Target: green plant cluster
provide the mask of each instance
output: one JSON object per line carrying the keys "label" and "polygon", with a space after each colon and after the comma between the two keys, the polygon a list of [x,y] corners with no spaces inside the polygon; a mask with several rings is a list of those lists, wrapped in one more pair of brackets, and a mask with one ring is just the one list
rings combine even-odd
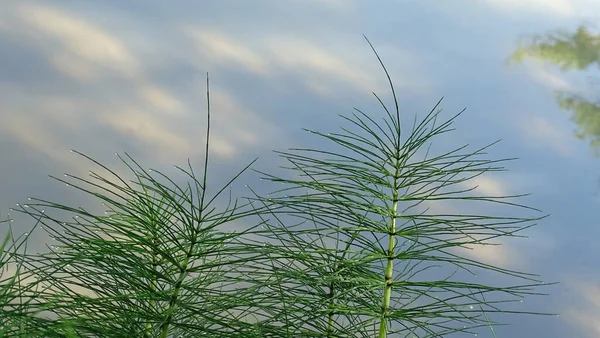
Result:
{"label": "green plant cluster", "polygon": [[[487,172],[503,170],[498,160],[484,160],[486,147],[469,152],[466,146],[434,156],[429,153],[433,139],[452,130],[453,117],[438,124],[438,106],[408,128],[400,125],[400,110],[392,81],[381,59],[373,49],[388,79],[394,101],[391,108],[375,95],[386,115],[381,123],[360,109],[342,118],[348,126],[338,133],[308,131],[333,146],[333,150],[297,149],[278,153],[287,163],[288,178],[261,172],[263,182],[285,187],[263,196],[248,188],[248,197],[237,199],[227,195],[228,189],[253,162],[222,187],[212,186],[208,177],[210,121],[210,98],[207,78],[208,119],[204,170],[197,176],[188,160],[188,168],[179,168],[189,181],[184,186],[158,171],[146,170],[130,157],[120,157],[135,179],[129,180],[82,153],[76,152],[109,173],[104,176],[91,171],[89,177],[54,178],[101,202],[107,211],[100,213],[36,198],[14,209],[36,219],[34,230],[14,240],[10,232],[2,244],[1,266],[17,270],[7,276],[0,276],[0,337],[279,337],[446,337],[495,331],[494,313],[530,313],[510,306],[544,284],[533,275],[500,268],[459,255],[462,249],[485,244],[500,237],[515,236],[542,218],[537,210],[518,204],[519,196],[478,196],[476,190],[464,186],[472,179]],[[527,217],[470,213],[444,214],[429,208],[436,203],[457,203],[478,206],[467,210],[488,210],[486,205],[538,215]],[[28,254],[25,243],[33,231],[45,231],[54,240],[48,252]],[[477,282],[476,273],[517,280],[513,286],[489,285]],[[57,212],[70,215],[69,219],[52,215]],[[228,203],[219,202],[224,195]]]}

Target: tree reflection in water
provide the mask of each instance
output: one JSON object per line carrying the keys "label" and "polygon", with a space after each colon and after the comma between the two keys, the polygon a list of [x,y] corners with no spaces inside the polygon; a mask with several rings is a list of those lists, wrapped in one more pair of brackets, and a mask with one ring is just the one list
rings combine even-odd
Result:
{"label": "tree reflection in water", "polygon": [[[510,58],[511,62],[521,63],[527,58],[558,65],[563,72],[574,71],[588,71],[595,66],[600,68],[600,32],[594,34],[589,26],[582,25],[573,33],[562,30],[528,37],[523,41]],[[593,97],[586,97],[585,93],[568,92],[563,90],[556,90],[555,99],[559,107],[571,113],[571,119],[577,126],[575,134],[578,138],[588,142],[596,156],[600,156],[600,94],[596,88],[592,88]],[[592,82],[590,86],[596,86]]]}

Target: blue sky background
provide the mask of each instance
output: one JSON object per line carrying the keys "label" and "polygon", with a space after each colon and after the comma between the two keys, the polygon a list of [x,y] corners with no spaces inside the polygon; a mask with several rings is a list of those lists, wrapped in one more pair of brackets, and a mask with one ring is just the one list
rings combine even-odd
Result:
{"label": "blue sky background", "polygon": [[[549,66],[531,62],[521,65],[507,64],[520,36],[560,29],[574,30],[581,22],[594,22],[600,14],[600,2],[591,0],[522,0],[386,1],[316,0],[264,1],[49,1],[3,0],[0,7],[0,212],[4,217],[10,206],[32,196],[85,205],[89,202],[46,176],[66,172],[85,176],[92,165],[68,151],[72,147],[111,167],[119,163],[113,153],[126,151],[144,166],[175,174],[172,164],[183,165],[189,157],[197,167],[202,161],[206,111],[205,74],[210,72],[213,119],[211,169],[216,181],[224,180],[259,155],[258,169],[272,169],[279,162],[270,150],[301,146],[319,146],[299,128],[337,132],[341,121],[336,115],[351,112],[353,107],[382,114],[371,91],[390,99],[386,79],[362,34],[367,35],[385,61],[395,83],[403,113],[411,120],[415,113],[426,114],[440,98],[447,117],[467,107],[455,125],[457,129],[443,140],[446,146],[457,147],[467,143],[479,146],[503,139],[489,154],[493,158],[519,157],[520,161],[508,163],[508,172],[489,176],[476,182],[485,194],[534,193],[526,202],[552,215],[527,233],[528,240],[508,241],[501,247],[474,250],[470,255],[494,264],[540,273],[545,280],[562,282],[547,290],[551,296],[524,301],[529,309],[559,313],[559,317],[510,316],[511,326],[497,329],[498,337],[600,337],[600,256],[598,214],[600,203],[600,163],[585,143],[573,137],[574,125],[552,100],[553,89],[573,90],[585,84],[584,76],[566,75]],[[31,220],[15,215],[15,228],[22,230],[32,225]],[[250,174],[239,182],[258,185]],[[36,238],[33,243],[41,248],[46,239]]]}

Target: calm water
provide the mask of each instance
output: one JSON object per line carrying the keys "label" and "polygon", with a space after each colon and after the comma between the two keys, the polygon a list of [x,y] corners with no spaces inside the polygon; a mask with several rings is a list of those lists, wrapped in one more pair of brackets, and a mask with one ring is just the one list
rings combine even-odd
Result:
{"label": "calm water", "polygon": [[[472,252],[477,259],[515,269],[539,273],[545,281],[562,283],[544,290],[549,296],[524,300],[527,309],[558,313],[558,317],[513,316],[506,319],[514,325],[496,329],[497,337],[600,337],[600,215],[600,97],[599,93],[600,31],[592,23],[600,17],[600,2],[579,0],[386,1],[363,2],[335,0],[199,2],[137,1],[8,1],[0,3],[0,215],[4,217],[10,206],[31,196],[57,199],[65,203],[88,203],[46,176],[66,172],[85,176],[92,165],[69,152],[72,147],[110,166],[119,163],[113,153],[126,151],[142,164],[176,174],[173,164],[184,165],[188,157],[198,166],[203,155],[206,103],[205,73],[210,72],[213,116],[212,167],[217,179],[223,180],[259,155],[259,168],[273,168],[278,162],[269,150],[316,145],[300,128],[338,131],[338,114],[351,112],[353,107],[381,114],[372,90],[389,99],[386,80],[362,33],[370,39],[391,72],[406,120],[429,111],[440,98],[448,117],[467,107],[455,125],[457,130],[445,139],[444,146],[456,147],[469,143],[479,147],[500,139],[504,140],[490,151],[491,158],[518,157],[518,161],[507,164],[509,172],[490,176],[477,182],[486,194],[533,193],[526,203],[552,215],[527,232],[528,239],[506,242],[502,247]],[[30,219],[14,216],[17,233],[32,224]],[[31,245],[41,248],[47,239],[39,237]],[[493,336],[485,330],[480,336]]]}

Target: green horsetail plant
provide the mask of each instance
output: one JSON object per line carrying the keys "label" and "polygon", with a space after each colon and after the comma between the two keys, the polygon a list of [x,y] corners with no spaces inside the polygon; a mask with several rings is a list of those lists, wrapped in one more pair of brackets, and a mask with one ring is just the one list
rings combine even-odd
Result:
{"label": "green horsetail plant", "polygon": [[[252,326],[243,320],[247,315],[241,307],[249,305],[244,291],[253,292],[252,285],[243,290],[235,290],[234,285],[241,285],[234,267],[237,263],[232,252],[227,252],[227,243],[240,234],[223,229],[258,211],[229,197],[226,207],[219,206],[217,199],[250,164],[223,187],[211,187],[208,178],[210,119],[209,107],[204,172],[198,179],[188,160],[189,169],[178,168],[192,181],[182,188],[161,172],[144,169],[127,154],[127,159],[118,156],[134,175],[135,181],[126,180],[111,169],[81,153],[73,151],[101,167],[112,176],[108,178],[90,170],[91,179],[64,174],[72,180],[52,177],[101,201],[107,211],[100,213],[36,198],[30,198],[30,203],[15,209],[39,220],[52,239],[53,244],[46,253],[27,255],[24,260],[27,270],[35,273],[36,281],[45,288],[30,295],[52,320],[46,327],[44,336],[65,337],[248,337]],[[52,210],[70,215],[70,221],[52,215]],[[210,108],[210,101],[207,87],[207,98]]]}
{"label": "green horsetail plant", "polygon": [[[519,236],[519,232],[535,224],[542,216],[489,215],[487,211],[498,207],[537,212],[516,202],[521,196],[477,196],[468,181],[487,172],[500,171],[499,161],[482,159],[487,147],[469,152],[466,147],[430,156],[431,140],[448,132],[457,115],[439,125],[437,106],[410,130],[401,125],[399,108],[394,87],[385,66],[371,45],[388,79],[394,101],[392,110],[376,95],[386,114],[383,124],[359,110],[350,117],[342,117],[356,129],[343,128],[343,133],[310,132],[339,147],[334,150],[302,149],[280,152],[294,178],[284,178],[263,173],[267,181],[287,186],[265,197],[255,193],[242,204],[230,196],[224,208],[217,199],[241,173],[221,188],[213,188],[208,178],[210,119],[210,101],[207,78],[208,122],[203,174],[197,176],[188,160],[188,169],[177,167],[191,183],[183,186],[158,171],[146,171],[131,156],[119,157],[135,177],[132,182],[84,154],[79,154],[108,172],[109,178],[90,171],[91,178],[54,178],[100,201],[106,210],[100,213],[36,198],[16,209],[35,218],[53,240],[48,253],[12,255],[23,265],[20,274],[35,277],[7,289],[23,298],[28,310],[20,317],[4,311],[1,318],[17,318],[18,337],[270,337],[274,338],[309,337],[443,337],[458,333],[475,333],[479,327],[497,325],[488,316],[497,313],[530,313],[519,308],[509,308],[510,303],[534,292],[540,284],[535,275],[504,269],[461,256],[461,249],[484,245],[495,238]],[[483,212],[435,212],[441,202],[446,209],[473,204]],[[477,283],[475,273],[481,281],[488,277],[519,280],[516,285]],[[52,215],[56,212],[68,214],[68,218]]]}
{"label": "green horsetail plant", "polygon": [[[24,269],[23,255],[27,250],[28,240],[32,233],[36,230],[37,224],[29,231],[15,238],[11,224],[12,220],[9,214],[8,218],[0,222],[0,226],[4,223],[8,224],[8,228],[4,239],[0,245],[0,303],[2,307],[0,314],[0,337],[12,337],[16,336],[20,337],[39,336],[47,322],[42,318],[35,317],[40,311],[31,303],[35,300],[31,295],[31,290],[36,288],[37,284],[35,278],[31,272]],[[7,270],[11,272],[6,275]]]}
{"label": "green horsetail plant", "polygon": [[[11,269],[11,264],[14,264],[14,255],[11,254],[19,247],[13,237],[13,232],[10,226],[0,246],[0,304],[2,304],[2,310],[0,314],[0,336],[6,336],[19,327],[23,318],[22,313],[23,307],[19,300],[19,296],[20,268],[19,264],[15,267],[15,271],[12,275],[6,276],[6,271]],[[11,222],[11,218],[0,221],[0,225]],[[12,240],[12,246],[10,243]]]}
{"label": "green horsetail plant", "polygon": [[[450,131],[453,122],[459,114],[437,125],[439,103],[420,121],[407,130],[401,123],[400,110],[393,83],[380,57],[369,42],[388,79],[394,102],[393,109],[388,108],[380,97],[374,94],[386,114],[383,123],[379,123],[369,114],[357,109],[352,117],[341,116],[353,128],[342,128],[342,133],[324,133],[306,130],[338,148],[329,149],[293,149],[289,152],[277,152],[290,165],[283,167],[296,178],[285,178],[261,172],[266,180],[286,187],[266,196],[255,195],[251,200],[272,210],[270,220],[264,219],[262,238],[249,243],[254,250],[263,252],[265,267],[247,273],[247,279],[263,284],[261,302],[264,311],[270,314],[261,324],[278,332],[277,337],[444,337],[456,333],[476,334],[479,327],[489,327],[495,335],[489,313],[534,313],[508,306],[528,295],[538,295],[534,288],[545,284],[532,275],[487,264],[461,255],[466,249],[489,244],[491,240],[503,237],[520,237],[519,233],[544,217],[535,209],[519,204],[517,200],[525,195],[503,196],[480,196],[469,181],[485,173],[505,170],[497,164],[506,160],[489,160],[482,158],[488,146],[468,152],[466,146],[431,156],[431,141]],[[517,280],[517,284],[504,286],[500,283],[484,284],[476,279],[477,275]],[[535,213],[539,216],[521,217],[509,214],[505,209]],[[455,214],[434,209],[441,203],[448,208],[466,208]],[[472,211],[502,209],[503,214],[491,215]]]}

